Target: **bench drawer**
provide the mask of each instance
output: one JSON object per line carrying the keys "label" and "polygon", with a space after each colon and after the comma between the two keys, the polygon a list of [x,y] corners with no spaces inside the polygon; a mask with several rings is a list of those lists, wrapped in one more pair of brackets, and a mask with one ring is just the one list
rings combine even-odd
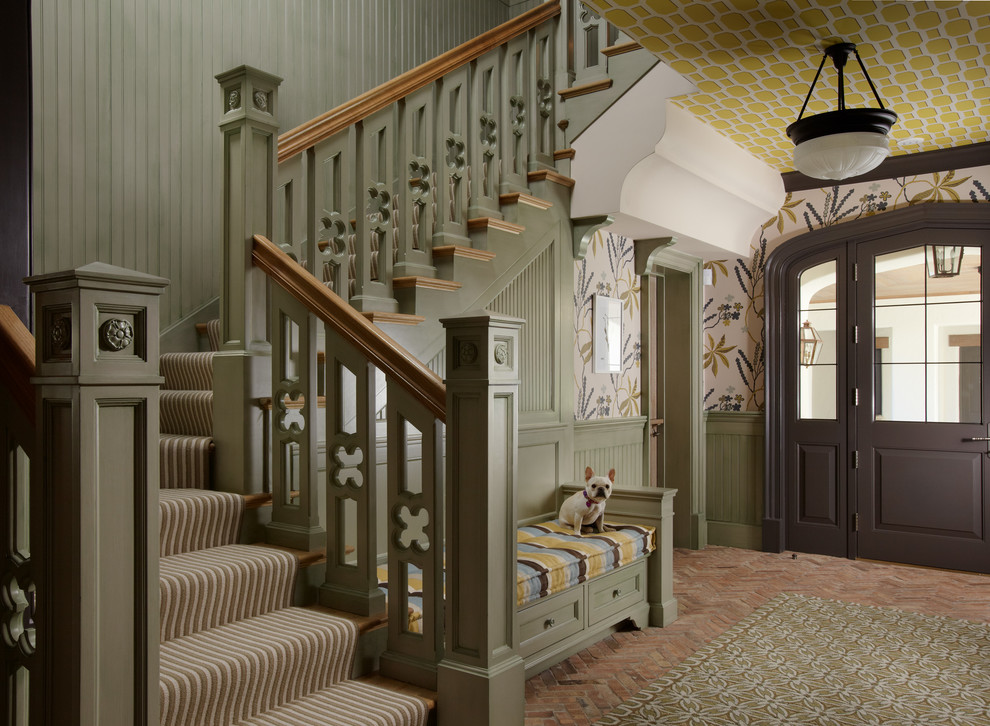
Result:
{"label": "bench drawer", "polygon": [[518,614],[519,626],[520,655],[524,658],[581,630],[584,625],[584,615],[583,588],[578,585],[520,610]]}
{"label": "bench drawer", "polygon": [[646,597],[646,560],[639,560],[620,569],[584,583],[588,590],[588,623],[594,624],[634,604],[644,601]]}

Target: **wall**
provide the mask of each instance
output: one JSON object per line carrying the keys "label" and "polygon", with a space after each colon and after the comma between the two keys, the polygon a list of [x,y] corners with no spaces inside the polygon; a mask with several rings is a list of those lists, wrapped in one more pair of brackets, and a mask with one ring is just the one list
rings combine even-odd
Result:
{"label": "wall", "polygon": [[706,288],[704,321],[705,409],[709,411],[762,411],[764,406],[764,352],[765,346],[763,280],[765,262],[770,252],[781,244],[802,233],[912,205],[926,203],[990,203],[990,165],[864,183],[841,185],[789,194],[777,216],[767,221],[754,236],[750,257],[745,259],[707,261],[704,266],[712,271],[713,284]]}
{"label": "wall", "polygon": [[[617,470],[616,484],[620,486],[632,487],[645,485],[649,478],[644,469],[643,439],[646,422],[643,407],[641,367],[641,314],[640,277],[634,273],[634,247],[631,239],[600,231],[590,241],[586,257],[574,263],[574,404],[574,475],[581,480],[586,466],[591,466],[596,473],[606,473],[611,467]],[[593,319],[595,294],[615,298],[622,302],[621,333],[621,373],[595,373],[593,363]]]}
{"label": "wall", "polygon": [[514,16],[528,5],[508,6],[498,0],[335,0],[324,2],[268,0],[178,0],[166,4],[143,0],[70,2],[35,0],[32,4],[34,171],[34,273],[47,273],[97,260],[171,278],[172,284],[161,297],[161,323],[164,330],[217,296],[221,153],[219,130],[220,93],[214,75],[246,63],[283,77],[278,116],[285,131]]}

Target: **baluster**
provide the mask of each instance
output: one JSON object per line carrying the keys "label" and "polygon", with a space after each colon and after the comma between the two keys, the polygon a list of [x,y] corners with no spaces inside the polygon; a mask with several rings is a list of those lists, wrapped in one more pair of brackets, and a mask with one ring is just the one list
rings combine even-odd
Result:
{"label": "baluster", "polygon": [[529,34],[514,39],[507,44],[503,69],[502,125],[505,130],[502,157],[502,182],[500,188],[501,193],[528,192],[529,144],[531,113]]}
{"label": "baluster", "polygon": [[315,276],[346,301],[350,296],[350,245],[352,234],[350,222],[351,198],[352,190],[349,181],[354,178],[353,161],[355,157],[354,134],[349,131],[338,134],[314,147],[313,174],[313,212],[311,216],[317,242]]}
{"label": "baluster", "polygon": [[307,153],[297,155],[278,165],[273,210],[272,241],[308,270],[313,271],[313,258],[307,255],[306,243],[307,239],[306,230],[308,218],[306,200],[309,187],[307,183]]}
{"label": "baluster", "polygon": [[469,129],[467,115],[469,87],[467,68],[462,68],[447,74],[437,86],[437,136],[434,165],[437,170],[435,229],[433,246],[456,245],[470,246],[467,227],[468,191],[468,177],[470,170],[468,165],[465,135]]}
{"label": "baluster", "polygon": [[553,29],[546,24],[536,29],[532,36],[529,67],[532,98],[531,105],[534,110],[529,138],[530,170],[548,168],[555,169],[554,146],[556,127],[556,105],[558,98],[555,92],[553,63],[555,56]]}
{"label": "baluster", "polygon": [[[381,671],[384,675],[432,689],[436,689],[436,666],[443,653],[443,470],[443,425],[402,387],[390,380],[387,387],[388,475],[388,640],[387,651],[381,656]],[[422,577],[422,618],[411,628],[408,612],[408,582],[411,575]],[[420,462],[414,461],[417,443],[420,449]]]}
{"label": "baluster", "polygon": [[580,4],[575,19],[576,26],[575,39],[576,84],[581,85],[606,78],[606,68],[601,51],[606,46],[606,24],[598,13],[584,4]]}
{"label": "baluster", "polygon": [[316,486],[318,435],[317,416],[316,337],[317,323],[306,307],[279,286],[272,286],[272,419],[271,434],[272,470],[272,520],[266,527],[266,542],[311,552],[325,545],[325,529],[319,525],[318,491]]}
{"label": "baluster", "polygon": [[327,557],[325,581],[318,592],[321,605],[366,615],[385,612],[385,597],[377,583],[377,510],[375,400],[375,369],[358,350],[325,325],[327,406],[326,411],[326,525],[331,534],[327,539]]}
{"label": "baluster", "polygon": [[501,120],[498,116],[499,98],[501,91],[501,49],[496,49],[478,59],[473,65],[469,111],[469,155],[471,175],[470,202],[468,212],[469,219],[484,217],[502,218],[498,197],[500,180],[499,167],[505,154],[501,148]]}
{"label": "baluster", "polygon": [[397,163],[399,208],[398,256],[393,270],[396,277],[416,275],[436,277],[436,269],[432,263],[432,249],[435,164],[434,142],[435,112],[435,85],[431,84],[399,102],[399,150]]}
{"label": "baluster", "polygon": [[392,199],[394,192],[394,151],[395,109],[393,105],[365,119],[357,125],[357,159],[356,170],[358,207],[356,217],[356,290],[350,301],[357,310],[396,312],[399,306],[392,293],[392,269],[394,252],[392,214]]}

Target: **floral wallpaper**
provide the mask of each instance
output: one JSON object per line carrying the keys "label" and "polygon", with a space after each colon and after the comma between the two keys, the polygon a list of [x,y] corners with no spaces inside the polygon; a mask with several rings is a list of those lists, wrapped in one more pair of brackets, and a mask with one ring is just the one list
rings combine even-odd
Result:
{"label": "floral wallpaper", "polygon": [[762,411],[764,407],[764,269],[768,254],[776,247],[799,234],[912,205],[927,203],[990,203],[990,165],[857,184],[839,185],[789,194],[777,215],[764,223],[754,236],[750,258],[744,259],[707,261],[703,267],[711,271],[712,284],[707,286],[703,313],[704,327],[705,411]]}
{"label": "floral wallpaper", "polygon": [[[641,416],[641,380],[640,277],[634,273],[634,247],[631,239],[600,231],[594,235],[584,259],[575,262],[574,297],[575,369],[575,420],[587,420]],[[621,344],[621,372],[612,374],[592,372],[594,295],[603,295],[622,300]]]}

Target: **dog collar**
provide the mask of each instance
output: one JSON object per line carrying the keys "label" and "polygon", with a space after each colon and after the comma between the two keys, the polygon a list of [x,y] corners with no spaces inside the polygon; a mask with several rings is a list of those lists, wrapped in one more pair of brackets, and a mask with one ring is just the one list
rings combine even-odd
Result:
{"label": "dog collar", "polygon": [[590,509],[595,502],[592,498],[588,496],[587,491],[582,492],[586,500],[586,507]]}

